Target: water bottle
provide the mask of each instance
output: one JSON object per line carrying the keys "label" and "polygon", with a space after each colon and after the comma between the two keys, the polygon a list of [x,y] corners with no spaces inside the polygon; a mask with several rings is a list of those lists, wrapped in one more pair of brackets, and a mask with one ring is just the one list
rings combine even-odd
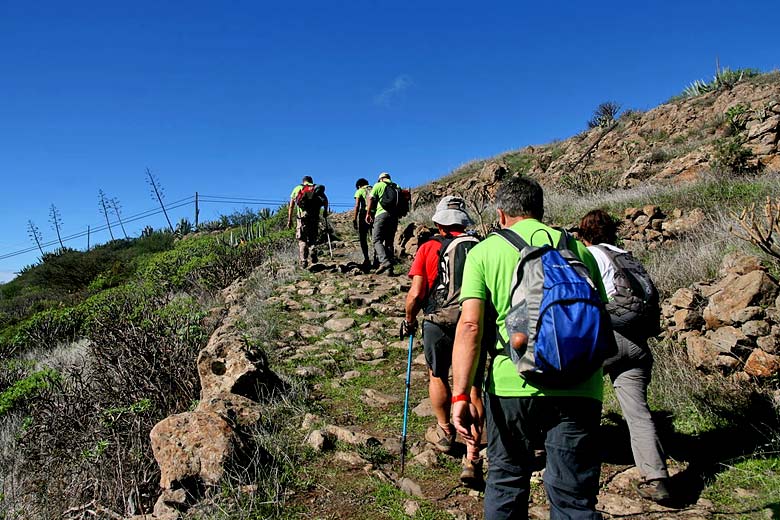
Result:
{"label": "water bottle", "polygon": [[509,338],[509,342],[512,349],[519,351],[525,350],[528,342],[528,314],[526,301],[523,300],[511,308],[508,312],[505,320],[505,324]]}

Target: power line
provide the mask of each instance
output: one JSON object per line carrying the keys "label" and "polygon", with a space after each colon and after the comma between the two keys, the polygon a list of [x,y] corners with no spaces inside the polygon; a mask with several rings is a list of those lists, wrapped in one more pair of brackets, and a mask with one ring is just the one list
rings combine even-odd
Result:
{"label": "power line", "polygon": [[[203,202],[223,204],[245,204],[267,206],[285,206],[289,204],[289,200],[262,199],[243,197],[218,196],[207,195],[199,197],[199,202]],[[194,203],[194,196],[191,196],[166,204],[160,208],[156,208],[131,215],[123,219],[123,223],[130,223],[163,213],[167,210],[177,209]],[[111,226],[119,224],[118,219],[99,226],[88,226],[87,230],[61,237],[62,243],[73,240],[106,230]],[[0,260],[6,259],[35,251],[38,247],[37,245],[0,255]],[[329,202],[329,207],[351,208],[354,204],[342,202]],[[40,244],[45,248],[58,244],[60,240],[53,240]]]}

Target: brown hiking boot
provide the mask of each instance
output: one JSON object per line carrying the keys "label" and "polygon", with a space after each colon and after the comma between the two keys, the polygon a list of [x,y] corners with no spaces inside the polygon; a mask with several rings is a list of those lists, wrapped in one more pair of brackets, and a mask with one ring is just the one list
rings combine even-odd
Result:
{"label": "brown hiking boot", "polygon": [[642,498],[659,503],[664,502],[670,499],[670,494],[667,487],[667,479],[664,478],[660,479],[655,479],[647,481],[634,482],[633,487]]}
{"label": "brown hiking boot", "polygon": [[386,263],[381,264],[378,269],[377,268],[376,274],[381,274],[387,272],[391,277],[393,273],[392,268],[392,263],[388,262],[384,262]]}
{"label": "brown hiking boot", "polygon": [[483,474],[483,459],[481,458],[473,461],[468,459],[464,456],[461,473],[459,479],[464,485],[472,489],[482,490],[485,484]]}
{"label": "brown hiking boot", "polygon": [[436,449],[441,452],[446,453],[450,452],[453,446],[455,438],[454,430],[453,432],[448,434],[440,425],[436,424],[428,428],[425,435],[425,440],[433,444]]}

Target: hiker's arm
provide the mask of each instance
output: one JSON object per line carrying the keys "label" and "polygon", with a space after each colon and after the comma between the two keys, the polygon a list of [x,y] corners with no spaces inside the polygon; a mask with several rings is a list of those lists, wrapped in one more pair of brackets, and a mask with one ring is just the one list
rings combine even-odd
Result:
{"label": "hiker's arm", "polygon": [[[469,395],[480,355],[485,302],[477,298],[471,298],[463,301],[461,315],[457,325],[452,357],[453,382],[452,391],[453,396]],[[478,414],[475,406],[468,401],[463,400],[452,403],[452,413],[453,423],[457,431],[467,440],[474,440],[479,433]]]}
{"label": "hiker's arm", "polygon": [[374,198],[370,196],[369,196],[367,200],[366,213],[366,218],[365,216],[366,223],[371,224],[373,223],[372,209],[373,209],[374,202]]}
{"label": "hiker's arm", "polygon": [[291,228],[292,222],[292,216],[294,205],[294,200],[291,199],[288,208],[287,229]]}
{"label": "hiker's arm", "polygon": [[353,222],[356,226],[359,217],[360,197],[355,197],[355,204],[353,212]]}
{"label": "hiker's arm", "polygon": [[416,322],[418,314],[424,301],[426,293],[426,285],[424,277],[416,274],[412,279],[411,287],[407,295],[405,309],[405,318],[408,323]]}

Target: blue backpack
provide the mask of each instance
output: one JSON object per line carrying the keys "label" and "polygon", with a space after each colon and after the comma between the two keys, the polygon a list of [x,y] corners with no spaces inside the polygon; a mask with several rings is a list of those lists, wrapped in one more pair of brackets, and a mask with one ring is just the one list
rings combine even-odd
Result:
{"label": "blue backpack", "polygon": [[586,266],[568,247],[570,236],[564,230],[556,248],[548,233],[550,245],[532,246],[524,241],[521,236],[509,229],[502,229],[496,232],[521,253],[513,278],[510,293],[510,307],[505,321],[510,341],[504,345],[504,351],[511,358],[522,377],[541,386],[564,388],[583,382],[602,366],[603,361],[617,352],[609,316]]}

